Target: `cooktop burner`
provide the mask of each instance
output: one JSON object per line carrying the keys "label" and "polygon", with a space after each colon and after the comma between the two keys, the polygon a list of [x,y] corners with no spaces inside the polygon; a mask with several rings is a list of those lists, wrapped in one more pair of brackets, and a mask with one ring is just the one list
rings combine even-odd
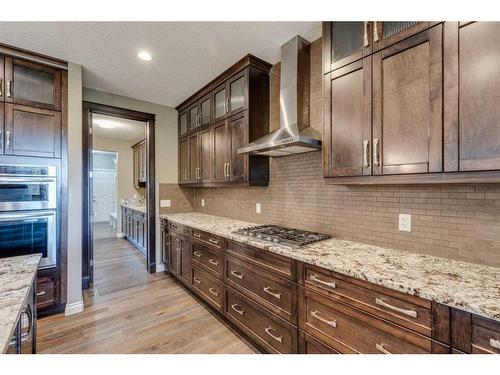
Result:
{"label": "cooktop burner", "polygon": [[330,235],[294,229],[273,225],[260,225],[258,226],[246,227],[236,231],[235,233],[259,239],[264,241],[287,246],[292,248],[296,248],[327,239],[331,238]]}

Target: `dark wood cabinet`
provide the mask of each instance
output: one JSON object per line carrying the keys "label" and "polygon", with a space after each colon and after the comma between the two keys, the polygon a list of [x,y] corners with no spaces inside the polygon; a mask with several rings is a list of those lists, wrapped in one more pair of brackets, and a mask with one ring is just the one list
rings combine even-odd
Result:
{"label": "dark wood cabinet", "polygon": [[127,240],[135,247],[145,256],[147,247],[147,232],[146,213],[139,211],[126,207],[122,206],[122,232]]}
{"label": "dark wood cabinet", "polygon": [[169,258],[169,265],[168,263],[169,270],[173,275],[178,276],[180,275],[181,261],[181,241],[178,235],[174,233],[170,233],[170,237]]}
{"label": "dark wood cabinet", "polygon": [[427,29],[435,25],[440,22],[418,21],[380,21],[378,22],[373,22],[372,31],[373,29],[373,51],[375,52],[388,47]]}
{"label": "dark wood cabinet", "polygon": [[132,146],[133,152],[133,183],[135,188],[141,187],[145,187],[147,179],[147,163],[146,144],[146,140],[144,139],[137,143]]}
{"label": "dark wood cabinet", "polygon": [[62,125],[61,118],[61,112],[52,110],[23,105],[17,104],[5,103],[5,119],[4,128],[5,130],[3,150],[5,155],[26,156],[56,158],[61,158]]}
{"label": "dark wood cabinet", "polygon": [[189,132],[188,119],[188,114],[187,110],[183,111],[184,112],[179,113],[178,121],[179,125],[178,124],[179,129],[178,131],[179,137],[183,137],[184,136]]}
{"label": "dark wood cabinet", "polygon": [[160,226],[161,232],[160,230],[161,250],[161,261],[163,264],[165,268],[165,270],[168,270],[169,266],[169,257],[171,244],[171,240],[169,231],[168,226],[168,221],[165,219],[160,219]]}
{"label": "dark wood cabinet", "polygon": [[36,354],[36,347],[37,339],[36,340],[37,325],[36,294],[35,296],[36,284],[36,277],[31,286],[25,301],[21,309],[19,316],[12,334],[10,338],[7,337],[9,343],[5,354]]}
{"label": "dark wood cabinet", "polygon": [[189,180],[189,173],[190,175],[189,168],[190,168],[189,163],[189,146],[188,139],[186,138],[179,141],[178,145],[179,151],[178,155],[179,157],[179,183],[187,183]]}
{"label": "dark wood cabinet", "polygon": [[[185,160],[180,156],[179,169],[179,183],[194,186],[224,186],[229,184],[254,185],[267,185],[269,177],[269,157],[240,155],[236,153],[238,149],[269,132],[269,73],[270,65],[250,55],[249,54],[177,107],[179,114],[179,123],[186,112],[190,112],[197,108],[199,129],[190,129],[188,152],[189,164],[186,172]],[[194,156],[194,141],[191,137],[198,139],[198,154]],[[179,148],[184,148],[184,137],[179,142]],[[210,125],[210,130],[204,130]],[[187,152],[183,149],[182,154]]]}
{"label": "dark wood cabinet", "polygon": [[196,130],[200,125],[200,124],[199,103],[195,103],[193,106],[188,109],[188,114],[189,124],[188,129],[189,127],[189,131]]}

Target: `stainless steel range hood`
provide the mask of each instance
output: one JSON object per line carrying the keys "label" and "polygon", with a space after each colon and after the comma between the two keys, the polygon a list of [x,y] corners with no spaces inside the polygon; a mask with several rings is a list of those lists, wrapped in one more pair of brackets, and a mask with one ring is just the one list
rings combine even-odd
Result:
{"label": "stainless steel range hood", "polygon": [[313,151],[321,149],[320,134],[309,126],[309,100],[310,68],[310,43],[298,35],[281,47],[280,105],[280,128],[239,149],[238,154],[281,156]]}

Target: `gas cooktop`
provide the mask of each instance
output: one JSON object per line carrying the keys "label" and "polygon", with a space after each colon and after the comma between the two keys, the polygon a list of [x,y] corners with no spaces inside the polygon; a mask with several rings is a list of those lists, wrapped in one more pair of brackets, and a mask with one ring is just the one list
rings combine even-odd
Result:
{"label": "gas cooktop", "polygon": [[296,248],[331,238],[330,235],[294,229],[273,225],[261,225],[257,226],[247,227],[237,230],[235,233],[259,239],[267,242],[292,248]]}

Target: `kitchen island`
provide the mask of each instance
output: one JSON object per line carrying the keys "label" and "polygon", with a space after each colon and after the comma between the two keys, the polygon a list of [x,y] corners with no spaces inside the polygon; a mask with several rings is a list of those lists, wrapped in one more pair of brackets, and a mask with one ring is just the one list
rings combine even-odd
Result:
{"label": "kitchen island", "polygon": [[36,330],[36,310],[30,298],[34,298],[33,294],[35,285],[38,265],[41,259],[41,255],[37,254],[33,255],[20,256],[5,258],[0,258],[0,353],[4,353],[11,352],[10,344],[12,339],[16,334],[18,328],[18,324],[25,307],[31,305],[31,311],[28,318],[32,318],[29,328],[28,337],[31,335],[34,343]]}

